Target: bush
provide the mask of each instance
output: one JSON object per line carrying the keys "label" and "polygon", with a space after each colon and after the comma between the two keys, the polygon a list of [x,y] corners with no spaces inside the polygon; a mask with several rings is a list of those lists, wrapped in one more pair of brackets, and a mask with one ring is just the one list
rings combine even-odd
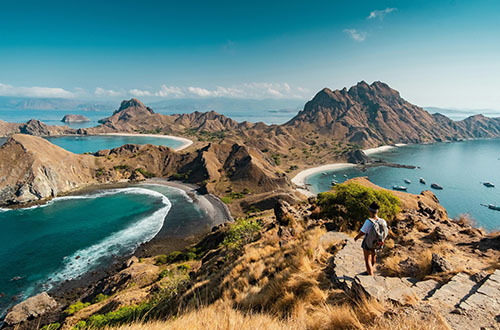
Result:
{"label": "bush", "polygon": [[65,310],[64,311],[65,314],[70,315],[71,315],[89,306],[90,304],[89,302],[85,303],[79,301],[71,305]]}
{"label": "bush", "polygon": [[164,255],[158,255],[155,259],[155,265],[162,265],[167,263],[168,262],[167,257],[167,256],[163,254]]}
{"label": "bush", "polygon": [[87,328],[87,325],[85,321],[82,320],[80,321],[74,326],[73,330],[83,330]]}
{"label": "bush", "polygon": [[135,171],[141,174],[146,178],[151,178],[155,176],[155,174],[150,172],[143,168],[137,168]]}
{"label": "bush", "polygon": [[228,231],[226,232],[225,237],[222,243],[225,246],[230,249],[237,249],[249,242],[253,240],[262,227],[261,223],[257,219],[253,218],[238,218],[235,223],[231,225]]}
{"label": "bush", "polygon": [[320,216],[333,219],[341,217],[344,221],[339,224],[339,229],[344,230],[359,230],[365,219],[369,218],[368,205],[375,201],[380,207],[379,216],[389,221],[393,220],[396,215],[400,210],[399,206],[400,202],[398,198],[388,191],[376,190],[354,183],[342,184],[335,186],[331,192],[326,192],[318,194],[318,205],[321,207]]}
{"label": "bush", "polygon": [[60,323],[56,323],[58,322],[54,323],[52,323],[44,326],[39,330],[58,330],[60,327],[61,326]]}
{"label": "bush", "polygon": [[125,306],[121,307],[115,311],[109,312],[105,314],[97,314],[90,316],[86,323],[86,327],[92,329],[100,329],[109,326],[121,324],[130,322],[136,320],[140,319],[143,315],[153,307],[148,303],[140,303],[142,304],[131,306]]}
{"label": "bush", "polygon": [[192,268],[189,265],[185,264],[180,264],[182,265],[178,265],[177,268],[178,270],[186,272],[190,270]]}
{"label": "bush", "polygon": [[101,293],[99,294],[93,299],[92,304],[96,304],[101,302],[104,301],[110,297],[104,294]]}

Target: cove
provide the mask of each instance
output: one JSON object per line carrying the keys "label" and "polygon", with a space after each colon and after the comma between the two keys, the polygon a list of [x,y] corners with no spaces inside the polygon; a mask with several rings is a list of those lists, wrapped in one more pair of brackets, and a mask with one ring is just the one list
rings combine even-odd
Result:
{"label": "cove", "polygon": [[[60,282],[78,278],[86,273],[108,266],[119,257],[131,255],[139,245],[152,239],[161,229],[178,228],[181,224],[187,227],[200,225],[204,220],[205,215],[183,191],[165,186],[153,186],[144,184],[125,188],[101,190],[86,194],[56,198],[47,204],[29,208],[0,211],[0,259],[2,263],[2,272],[0,272],[0,292],[4,295],[0,300],[0,316],[9,307],[25,298],[57,286]],[[167,216],[172,208],[176,208],[176,216],[173,220]]]}
{"label": "cove", "polygon": [[[418,169],[410,169],[386,167],[382,166],[370,168],[363,172],[357,168],[352,168],[326,172],[326,175],[319,173],[307,177],[305,181],[311,191],[315,193],[329,190],[334,174],[337,181],[341,182],[354,177],[367,176],[371,182],[388,189],[392,189],[393,185],[402,185],[408,188],[407,192],[417,194],[424,190],[431,190],[438,198],[440,202],[447,210],[450,217],[455,217],[461,214],[468,213],[476,221],[478,226],[490,231],[500,229],[500,211],[491,210],[481,205],[482,203],[500,205],[500,139],[484,139],[450,143],[439,143],[424,145],[409,145],[370,155],[374,159],[382,159],[388,162],[402,164],[418,166]],[[488,180],[496,184],[496,188],[487,188],[482,184]],[[443,190],[431,189],[430,184],[435,182],[442,186]],[[419,183],[420,176],[426,180],[426,185]],[[404,183],[405,178],[411,180],[410,184]]]}
{"label": "cove", "polygon": [[95,152],[100,150],[116,148],[126,144],[146,144],[161,145],[173,148],[174,149],[181,147],[184,143],[183,142],[165,137],[138,136],[100,135],[91,135],[87,136],[73,136],[51,137],[45,137],[48,141],[71,152],[81,154],[87,152]]}

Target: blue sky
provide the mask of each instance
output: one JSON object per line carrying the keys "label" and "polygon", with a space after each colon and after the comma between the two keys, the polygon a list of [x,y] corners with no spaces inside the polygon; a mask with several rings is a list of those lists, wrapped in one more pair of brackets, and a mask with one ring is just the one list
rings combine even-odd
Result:
{"label": "blue sky", "polygon": [[145,100],[192,97],[285,98],[309,99],[322,87],[337,88],[348,87],[362,80],[369,82],[380,79],[400,91],[403,97],[418,105],[466,108],[500,108],[500,2],[496,1],[194,1],[161,1],[139,0],[102,1],[0,1],[0,96],[57,97],[91,99],[121,99],[135,96]]}

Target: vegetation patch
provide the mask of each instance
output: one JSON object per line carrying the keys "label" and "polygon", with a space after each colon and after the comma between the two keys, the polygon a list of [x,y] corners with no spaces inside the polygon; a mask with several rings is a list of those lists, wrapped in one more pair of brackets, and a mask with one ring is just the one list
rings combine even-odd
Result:
{"label": "vegetation patch", "polygon": [[151,178],[155,176],[155,174],[146,170],[147,169],[141,168],[137,168],[135,171],[141,174],[146,178]]}
{"label": "vegetation patch", "polygon": [[42,330],[57,330],[61,327],[60,323],[56,322],[57,323],[52,323],[44,326],[41,328],[39,329]]}
{"label": "vegetation patch", "polygon": [[79,311],[91,305],[91,303],[89,302],[84,303],[80,301],[77,302],[69,306],[68,307],[64,312],[66,315],[70,315],[74,314]]}
{"label": "vegetation patch", "polygon": [[254,240],[257,234],[261,230],[262,226],[261,222],[257,219],[253,218],[238,218],[230,227],[226,234],[224,239],[222,245],[230,249],[238,249],[245,244]]}
{"label": "vegetation patch", "polygon": [[400,200],[390,192],[381,190],[377,190],[354,183],[336,185],[331,192],[326,192],[318,194],[318,204],[320,208],[319,216],[339,220],[339,230],[359,230],[365,219],[369,218],[368,207],[372,202],[376,202],[380,205],[379,217],[383,218],[389,221],[393,220],[400,209]]}

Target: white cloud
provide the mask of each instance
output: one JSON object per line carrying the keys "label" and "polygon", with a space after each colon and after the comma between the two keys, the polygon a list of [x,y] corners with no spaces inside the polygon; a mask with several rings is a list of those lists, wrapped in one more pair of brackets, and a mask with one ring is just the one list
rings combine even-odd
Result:
{"label": "white cloud", "polygon": [[180,97],[184,96],[184,93],[181,88],[173,86],[170,86],[162,85],[160,91],[154,93],[155,96],[165,97],[169,97],[171,96],[176,97]]}
{"label": "white cloud", "polygon": [[371,12],[367,19],[373,19],[378,18],[381,20],[383,20],[386,15],[397,10],[397,8],[385,8],[387,9],[379,10],[375,10]]}
{"label": "white cloud", "polygon": [[347,34],[350,38],[358,42],[363,42],[366,38],[367,35],[366,32],[355,30],[357,29],[345,29],[343,32]]}
{"label": "white cloud", "polygon": [[71,98],[75,96],[75,94],[66,90],[61,88],[41,87],[36,86],[32,87],[21,87],[4,84],[0,83],[0,96],[28,97],[53,98]]}
{"label": "white cloud", "polygon": [[97,96],[102,97],[115,97],[124,95],[122,93],[122,92],[111,90],[107,90],[100,87],[97,87],[95,90],[94,94]]}
{"label": "white cloud", "polygon": [[153,94],[149,91],[145,90],[134,89],[130,90],[127,92],[133,96],[137,97],[152,96]]}

